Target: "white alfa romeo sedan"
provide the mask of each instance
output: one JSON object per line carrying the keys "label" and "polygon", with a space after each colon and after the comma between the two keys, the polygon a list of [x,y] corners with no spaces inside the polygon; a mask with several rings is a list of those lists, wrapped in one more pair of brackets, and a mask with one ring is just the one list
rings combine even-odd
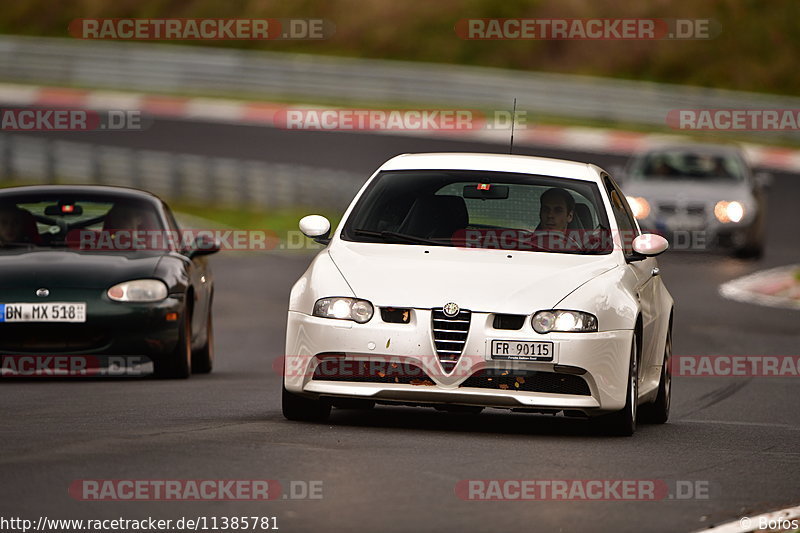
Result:
{"label": "white alfa romeo sedan", "polygon": [[655,256],[666,250],[668,241],[655,234],[642,234],[621,190],[605,170],[591,164],[543,158],[500,154],[436,153],[400,155],[384,163],[359,191],[335,232],[326,218],[313,214],[299,221],[303,234],[325,246],[291,290],[283,378],[283,414],[290,420],[325,420],[336,407],[372,407],[376,403],[428,406],[443,410],[477,412],[486,407],[589,418],[610,434],[631,435],[638,420],[663,424],[668,418],[671,390],[670,356],[673,301],[660,276]]}

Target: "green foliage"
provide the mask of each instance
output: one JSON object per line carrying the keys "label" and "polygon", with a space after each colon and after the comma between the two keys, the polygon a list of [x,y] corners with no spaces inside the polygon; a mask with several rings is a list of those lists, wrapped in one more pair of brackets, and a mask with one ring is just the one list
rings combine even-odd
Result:
{"label": "green foliage", "polygon": [[[66,36],[69,21],[76,18],[111,17],[226,17],[271,18],[311,17],[328,19],[336,25],[336,34],[326,41],[216,41],[199,43],[205,45],[449,63],[617,77],[775,93],[796,94],[800,88],[800,71],[794,63],[800,52],[800,33],[795,29],[800,16],[800,3],[795,0],[679,0],[600,2],[592,0],[438,0],[434,2],[385,0],[245,0],[222,2],[215,0],[75,0],[68,2],[48,0],[19,0],[5,3],[0,20],[0,32],[33,35]],[[485,17],[576,18],[712,18],[722,30],[715,39],[684,41],[465,41],[456,36],[454,26],[459,19]]]}

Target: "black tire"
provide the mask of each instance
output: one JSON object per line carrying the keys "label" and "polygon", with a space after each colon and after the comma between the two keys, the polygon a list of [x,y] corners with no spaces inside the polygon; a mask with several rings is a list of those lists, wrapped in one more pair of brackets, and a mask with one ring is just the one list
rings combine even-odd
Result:
{"label": "black tire", "polygon": [[619,436],[632,436],[635,432],[636,428],[638,405],[638,352],[637,333],[633,334],[628,376],[628,382],[626,392],[626,403],[623,409],[614,413],[597,417],[591,420],[598,430],[604,434]]}
{"label": "black tire", "polygon": [[327,420],[331,411],[331,402],[325,399],[314,399],[308,398],[289,392],[284,385],[282,388],[282,412],[286,419],[296,421],[321,422]]}
{"label": "black tire", "polygon": [[735,251],[735,256],[739,258],[746,259],[752,259],[756,260],[762,258],[763,254],[763,244],[756,244],[754,245],[750,245],[740,248]]}
{"label": "black tire", "polygon": [[332,401],[333,407],[346,410],[369,410],[375,408],[376,402],[372,400],[353,398],[339,398]]}
{"label": "black tire", "polygon": [[207,374],[212,371],[214,363],[214,344],[213,331],[212,310],[209,302],[209,306],[206,324],[206,341],[202,347],[193,352],[192,357],[192,373],[199,374]]}
{"label": "black tire", "polygon": [[658,392],[656,399],[653,403],[641,406],[639,416],[641,421],[654,424],[664,424],[668,421],[671,401],[671,388],[672,374],[671,370],[672,352],[672,333],[670,328],[668,331],[665,346],[664,358]]}
{"label": "black tire", "polygon": [[171,379],[185,379],[190,376],[192,368],[191,331],[191,317],[189,311],[184,311],[180,328],[179,338],[173,353],[159,360],[154,362],[154,374],[156,378]]}

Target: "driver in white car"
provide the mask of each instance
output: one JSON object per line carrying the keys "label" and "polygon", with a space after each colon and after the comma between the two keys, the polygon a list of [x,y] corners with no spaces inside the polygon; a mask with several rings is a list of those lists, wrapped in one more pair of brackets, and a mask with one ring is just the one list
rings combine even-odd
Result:
{"label": "driver in white car", "polygon": [[575,200],[569,192],[562,188],[555,187],[546,190],[540,197],[540,221],[537,231],[558,231],[566,234],[569,223],[573,220],[575,208]]}

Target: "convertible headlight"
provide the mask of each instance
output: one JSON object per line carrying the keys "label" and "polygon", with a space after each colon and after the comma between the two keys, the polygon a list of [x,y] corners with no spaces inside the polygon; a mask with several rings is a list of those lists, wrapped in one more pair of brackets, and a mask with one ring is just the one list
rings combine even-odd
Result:
{"label": "convertible headlight", "polygon": [[745,211],[743,206],[740,202],[734,201],[729,202],[725,201],[720,201],[715,205],[714,212],[715,216],[720,222],[725,223],[732,222],[736,223],[742,220]]}
{"label": "convertible headlight", "polygon": [[168,290],[167,286],[164,282],[153,279],[142,279],[120,283],[108,289],[107,294],[111,300],[123,302],[154,302],[162,300],[166,298],[168,294]]}
{"label": "convertible headlight", "polygon": [[651,209],[649,204],[645,198],[639,197],[627,196],[626,198],[633,214],[635,218],[640,220],[648,217],[650,213]]}
{"label": "convertible headlight", "polygon": [[313,312],[314,316],[344,320],[352,320],[361,323],[366,323],[371,319],[374,313],[374,309],[372,305],[369,301],[359,299],[342,297],[320,298],[315,304]]}
{"label": "convertible headlight", "polygon": [[532,319],[532,325],[535,331],[542,334],[552,332],[597,332],[597,318],[593,315],[585,312],[566,310],[548,310],[535,313]]}

